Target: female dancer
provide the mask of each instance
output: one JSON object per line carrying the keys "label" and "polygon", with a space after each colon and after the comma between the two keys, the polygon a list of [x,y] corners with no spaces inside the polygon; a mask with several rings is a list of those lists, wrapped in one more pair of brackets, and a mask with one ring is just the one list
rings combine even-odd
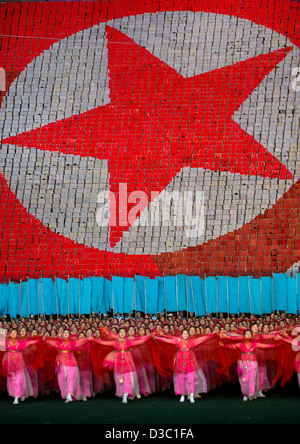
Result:
{"label": "female dancer", "polygon": [[[52,362],[55,366],[59,388],[60,388],[62,398],[66,399],[65,403],[69,403],[74,400],[78,400],[82,398],[80,388],[80,374],[77,361],[74,355],[74,351],[85,345],[90,339],[87,338],[75,340],[70,339],[70,334],[69,330],[65,329],[62,336],[62,339],[47,338],[45,341],[46,351],[53,356]],[[54,352],[50,350],[53,348]]]}
{"label": "female dancer", "polygon": [[[188,330],[182,329],[181,338],[168,337],[159,336],[155,337],[155,341],[160,341],[175,346],[175,352],[173,369],[172,369],[174,376],[174,387],[176,395],[181,395],[180,402],[185,402],[185,396],[189,397],[191,403],[195,402],[194,394],[207,393],[207,382],[201,367],[204,363],[204,359],[200,361],[196,359],[196,348],[205,342],[212,339],[215,341],[216,336],[213,334],[191,339]],[[169,352],[162,347],[162,354],[168,353],[169,357],[173,355]]]}
{"label": "female dancer", "polygon": [[[268,391],[271,387],[272,382],[276,374],[277,368],[277,363],[273,361],[274,362],[266,362],[263,350],[257,350],[259,381],[259,385],[258,398],[265,398],[266,394],[262,393]],[[259,331],[259,324],[256,322],[252,322],[251,327],[252,335],[252,339],[260,342],[263,341],[278,338],[279,331],[275,330],[271,332],[267,330],[266,325],[264,329],[264,324],[261,324],[262,332]],[[282,330],[283,333],[286,330]],[[263,333],[263,329],[265,330]]]}
{"label": "female dancer", "polygon": [[[33,369],[29,366],[27,369],[31,382],[33,390],[33,397],[37,399],[39,391],[39,386],[38,373]],[[25,326],[22,326],[19,331],[21,340],[27,340],[28,338],[28,334],[27,330]],[[23,356],[25,356],[28,351],[29,355],[31,353],[30,349],[25,349],[23,352]]]}
{"label": "female dancer", "polygon": [[288,333],[283,331],[280,333],[279,342],[283,343],[283,347],[281,351],[281,362],[280,369],[277,373],[276,377],[276,381],[282,378],[281,385],[283,388],[288,380],[290,380],[294,372],[296,372],[298,380],[299,390],[300,388],[300,345],[299,336],[290,336],[299,334],[300,330],[300,325],[292,331]]}
{"label": "female dancer", "polygon": [[[151,355],[150,350],[149,350],[147,354],[148,359],[146,359],[144,363],[144,367],[149,385],[149,394],[151,393],[152,394],[158,391],[158,384],[157,380],[159,375],[156,371]],[[148,328],[148,332],[147,334],[146,328],[142,326],[139,330],[139,337],[144,337],[148,334],[151,334],[151,332]],[[143,346],[143,348],[147,347],[147,343]],[[149,395],[146,392],[145,396]],[[141,394],[143,394],[142,390],[141,389]]]}
{"label": "female dancer", "polygon": [[[147,375],[146,369],[146,365],[149,361],[149,359],[146,359],[146,351],[140,347],[135,347],[132,351],[132,356],[134,360],[137,374],[139,387],[139,391],[140,395],[142,395],[146,397],[151,394],[150,382]],[[132,325],[128,330],[128,340],[133,341],[136,339],[136,333],[135,329]],[[146,336],[141,336],[144,337]],[[151,359],[151,354],[150,357]]]}
{"label": "female dancer", "polygon": [[9,337],[6,341],[6,351],[3,358],[2,365],[5,377],[7,375],[7,386],[8,394],[14,398],[13,404],[19,404],[20,398],[23,402],[28,396],[33,396],[34,392],[28,371],[29,367],[33,374],[42,366],[42,359],[41,341],[40,339],[32,340],[21,340],[18,336],[17,329],[12,329]]}
{"label": "female dancer", "polygon": [[[83,401],[87,401],[87,398],[91,398],[94,394],[93,389],[93,378],[92,365],[89,350],[90,340],[79,347],[74,352],[75,358],[77,362],[79,370],[80,378],[80,388],[82,399]],[[78,336],[78,340],[84,339],[88,336],[83,332],[80,332]]]}
{"label": "female dancer", "polygon": [[249,328],[244,331],[244,341],[233,344],[224,344],[224,342],[220,342],[220,345],[229,349],[239,351],[238,364],[238,374],[244,401],[252,401],[258,397],[259,391],[259,370],[257,358],[257,351],[260,349],[271,349],[275,348],[275,345],[269,344],[263,344],[258,342],[252,338],[252,332]]}
{"label": "female dancer", "polygon": [[107,369],[114,373],[114,377],[116,388],[116,396],[122,398],[122,403],[127,404],[128,400],[128,397],[133,398],[136,396],[139,400],[140,396],[141,398],[136,368],[139,367],[140,363],[134,361],[132,349],[141,345],[148,341],[153,337],[150,335],[136,339],[137,338],[130,339],[126,337],[126,332],[125,328],[120,328],[118,339],[107,340],[93,339],[91,346],[94,369],[100,377],[104,370]]}

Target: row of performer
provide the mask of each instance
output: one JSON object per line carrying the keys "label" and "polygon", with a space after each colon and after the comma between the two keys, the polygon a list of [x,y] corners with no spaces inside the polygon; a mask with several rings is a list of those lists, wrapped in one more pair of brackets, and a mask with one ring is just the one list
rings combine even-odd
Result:
{"label": "row of performer", "polygon": [[246,401],[265,396],[266,391],[274,387],[280,381],[282,388],[297,373],[300,388],[300,338],[295,334],[300,328],[294,325],[292,329],[279,329],[268,334],[259,333],[247,328],[230,332],[191,335],[185,328],[175,334],[168,334],[162,328],[148,335],[138,336],[122,327],[116,333],[101,326],[101,338],[87,337],[83,332],[75,336],[66,328],[60,338],[38,336],[29,338],[20,337],[16,328],[12,329],[8,336],[3,336],[1,343],[0,362],[0,389],[13,398],[13,403],[17,404],[31,396],[36,396],[58,390],[66,403],[87,399],[105,391],[114,389],[117,396],[126,404],[130,400],[162,391],[173,386],[175,394],[180,396],[180,403],[187,399],[192,403],[204,393],[219,387],[227,381],[239,381],[243,398]]}

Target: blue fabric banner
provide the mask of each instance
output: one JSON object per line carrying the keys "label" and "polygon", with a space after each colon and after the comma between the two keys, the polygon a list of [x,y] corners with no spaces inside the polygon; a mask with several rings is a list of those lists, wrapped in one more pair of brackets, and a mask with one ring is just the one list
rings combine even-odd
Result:
{"label": "blue fabric banner", "polygon": [[112,286],[114,305],[114,312],[117,313],[124,313],[124,279],[121,277],[119,277],[115,276],[117,277],[112,277]]}
{"label": "blue fabric banner", "polygon": [[124,278],[124,296],[123,305],[124,313],[125,313],[129,314],[133,312],[134,308],[135,298],[135,282],[134,278]]}
{"label": "blue fabric banner", "polygon": [[250,297],[251,309],[251,313],[257,315],[262,315],[262,305],[261,288],[260,283],[261,283],[260,279],[255,279],[252,277],[250,277]]}
{"label": "blue fabric banner", "polygon": [[112,285],[112,281],[105,279],[104,282],[104,310],[103,314],[109,313],[108,312],[109,310],[114,309],[113,290]]}
{"label": "blue fabric banner", "polygon": [[[68,282],[65,280],[57,277],[56,282],[57,291],[58,299],[58,308],[59,314],[64,315],[68,315],[70,314],[69,309],[69,299]],[[41,313],[45,312],[43,310],[43,305],[40,304],[40,307],[39,312]]]}
{"label": "blue fabric banner", "polygon": [[158,294],[157,309],[157,313],[164,313],[165,307],[165,282],[163,277],[157,277],[156,280],[158,283]]}
{"label": "blue fabric banner", "polygon": [[297,301],[296,282],[296,278],[292,277],[291,277],[287,279],[287,309],[286,309],[288,313],[297,314]]}
{"label": "blue fabric banner", "polygon": [[175,281],[175,287],[177,283],[177,291],[178,303],[179,311],[189,311],[186,287],[187,289],[187,282],[186,284],[187,277],[184,275],[177,275],[179,276],[171,277],[176,280]]}
{"label": "blue fabric banner", "polygon": [[228,287],[229,307],[229,313],[234,314],[239,314],[239,293],[238,295],[239,287],[238,278],[230,277],[228,277]]}
{"label": "blue fabric banner", "polygon": [[40,281],[42,286],[42,290],[43,302],[46,315],[47,314],[57,314],[56,297],[55,282],[50,278],[42,278]]}
{"label": "blue fabric banner", "polygon": [[90,278],[85,278],[81,280],[80,285],[80,309],[77,313],[84,314],[90,314],[92,310],[92,306],[91,302],[92,298],[91,299],[92,289],[92,283]]}
{"label": "blue fabric banner", "polygon": [[131,313],[135,310],[154,315],[158,313],[171,312],[182,312],[195,313],[197,317],[212,313],[235,313],[249,313],[259,315],[271,313],[275,310],[286,311],[295,315],[300,309],[300,294],[297,277],[289,277],[284,274],[277,273],[272,277],[263,277],[259,279],[248,276],[232,277],[228,276],[207,277],[203,279],[198,276],[189,276],[183,275],[151,278],[138,275],[134,278],[127,278],[116,276],[110,280],[100,277],[94,277],[79,279],[75,278],[65,279],[57,278],[53,280],[49,278],[30,279],[26,282],[4,284],[0,284],[0,315],[9,314],[14,318],[18,315],[25,317],[30,315],[43,314],[49,315],[56,314],[64,315],[73,314],[88,314],[92,312],[106,314],[111,310],[119,314]]}
{"label": "blue fabric banner", "polygon": [[158,312],[158,281],[155,279],[147,279],[145,283],[146,283],[146,313],[149,314],[157,314]]}
{"label": "blue fabric banner", "polygon": [[37,315],[38,313],[38,307],[39,287],[39,280],[33,279],[29,279],[27,283],[28,284],[29,300],[29,314],[32,315]]}
{"label": "blue fabric banner", "polygon": [[250,313],[250,285],[248,276],[240,276],[239,279],[239,309],[240,313]]}
{"label": "blue fabric banner", "polygon": [[9,287],[10,286],[2,284],[4,285],[0,285],[0,316],[2,316],[5,314],[7,314],[8,310],[9,291]]}
{"label": "blue fabric banner", "polygon": [[28,287],[27,280],[26,282],[22,282],[19,286],[20,290],[20,308],[21,312],[20,314],[21,316],[26,318],[29,317],[28,297]]}
{"label": "blue fabric banner", "polygon": [[15,318],[17,315],[21,313],[20,304],[20,284],[16,283],[10,282],[9,287],[8,309],[8,313],[9,313],[11,317]]}
{"label": "blue fabric banner", "polygon": [[229,303],[227,295],[228,295],[227,288],[227,276],[217,276],[217,289],[218,299],[217,312],[220,313],[224,313],[224,314],[228,313],[229,307]]}
{"label": "blue fabric banner", "polygon": [[300,287],[299,289],[300,283],[300,279],[298,279],[298,275],[296,275],[296,286],[297,302],[297,310],[300,310]]}
{"label": "blue fabric banner", "polygon": [[164,278],[165,284],[165,288],[166,304],[165,304],[167,312],[176,312],[181,310],[179,310],[178,297],[178,292],[176,288],[176,281],[175,277],[171,276],[168,276]]}
{"label": "blue fabric banner", "polygon": [[145,296],[146,287],[145,280],[146,282],[146,277],[142,276],[136,276],[136,310],[139,312],[145,312],[146,305]]}
{"label": "blue fabric banner", "polygon": [[216,313],[217,311],[217,282],[215,277],[206,277],[205,281],[207,297],[207,312],[210,313]]}
{"label": "blue fabric banner", "polygon": [[109,310],[106,308],[105,299],[105,279],[102,277],[91,277],[91,308],[92,312],[99,313],[105,313]]}
{"label": "blue fabric banner", "polygon": [[79,279],[73,278],[69,278],[69,301],[70,313],[79,313],[79,304],[80,306],[79,300],[80,292],[79,287],[80,289],[80,283]]}
{"label": "blue fabric banner", "polygon": [[193,313],[197,316],[206,316],[206,307],[205,288],[205,284],[204,280],[199,277],[188,277],[188,294],[189,308],[189,312]]}
{"label": "blue fabric banner", "polygon": [[274,308],[273,307],[273,284],[272,277],[262,277],[261,280],[262,296],[262,300],[263,314],[267,314],[273,312]]}
{"label": "blue fabric banner", "polygon": [[278,274],[276,272],[273,276],[274,282],[274,294],[275,304],[276,310],[286,310],[287,304],[287,280],[289,279],[286,275],[282,274]]}

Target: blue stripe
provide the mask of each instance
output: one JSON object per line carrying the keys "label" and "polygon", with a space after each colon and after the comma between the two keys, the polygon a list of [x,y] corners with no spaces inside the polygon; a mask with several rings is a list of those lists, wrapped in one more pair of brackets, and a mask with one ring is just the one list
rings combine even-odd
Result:
{"label": "blue stripe", "polygon": [[112,308],[117,313],[131,313],[135,310],[151,314],[162,313],[166,308],[168,312],[187,311],[201,317],[211,313],[250,313],[258,315],[267,314],[277,310],[282,310],[296,315],[300,307],[300,295],[298,279],[278,273],[271,277],[263,277],[255,280],[252,276],[241,276],[237,278],[222,276],[201,278],[197,276],[189,276],[183,275],[152,278],[141,276],[133,278],[113,277],[111,281],[101,277],[94,277],[81,279],[70,278],[69,282],[60,278],[56,278],[56,284],[50,277],[37,280],[29,279],[28,282],[0,284],[0,315],[10,314],[13,318],[20,314],[25,317],[38,313],[47,315],[56,314],[65,315],[73,313],[88,314],[92,312],[107,314]]}

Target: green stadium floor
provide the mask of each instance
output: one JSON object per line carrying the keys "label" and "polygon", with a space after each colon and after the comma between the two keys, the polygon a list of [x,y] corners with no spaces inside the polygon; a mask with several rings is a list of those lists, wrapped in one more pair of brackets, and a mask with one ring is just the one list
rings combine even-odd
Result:
{"label": "green stadium floor", "polygon": [[209,392],[194,404],[187,402],[179,404],[179,397],[175,397],[172,390],[145,398],[131,401],[126,405],[122,404],[120,399],[114,396],[114,392],[107,392],[85,402],[74,402],[66,405],[57,393],[35,399],[29,399],[17,405],[12,405],[12,399],[5,394],[0,396],[0,424],[92,424],[115,425],[134,424],[138,425],[145,424],[150,426],[171,425],[216,424],[300,424],[300,406],[299,401],[300,391],[296,380],[286,386],[284,390],[279,387],[269,391],[266,398],[250,402],[243,402],[238,384],[227,384],[216,390]]}

